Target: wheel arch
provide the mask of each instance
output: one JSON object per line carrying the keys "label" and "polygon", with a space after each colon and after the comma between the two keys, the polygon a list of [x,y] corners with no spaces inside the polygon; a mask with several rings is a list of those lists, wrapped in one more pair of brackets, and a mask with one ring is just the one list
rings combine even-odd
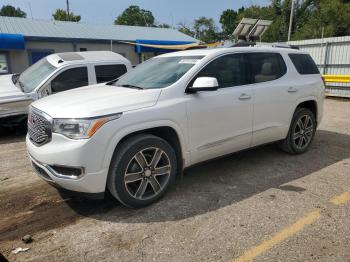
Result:
{"label": "wheel arch", "polygon": [[109,168],[113,156],[121,143],[134,135],[141,134],[149,134],[160,137],[168,142],[174,149],[177,156],[178,172],[180,174],[185,166],[186,152],[184,137],[181,131],[181,129],[174,124],[168,122],[168,123],[157,124],[149,125],[145,126],[145,125],[126,128],[126,129],[117,132],[117,133],[112,140],[109,146],[105,157],[105,161],[104,166]]}
{"label": "wheel arch", "polygon": [[306,108],[310,110],[314,113],[316,121],[317,123],[318,118],[319,110],[316,97],[311,96],[309,97],[305,97],[297,101],[294,107],[293,113],[290,117],[289,123],[289,127],[291,123],[295,112],[297,109],[302,107]]}
{"label": "wheel arch", "polygon": [[301,102],[297,105],[296,109],[299,108],[306,108],[308,109],[314,114],[316,122],[317,122],[318,116],[318,110],[317,101],[314,99],[310,100],[308,100]]}

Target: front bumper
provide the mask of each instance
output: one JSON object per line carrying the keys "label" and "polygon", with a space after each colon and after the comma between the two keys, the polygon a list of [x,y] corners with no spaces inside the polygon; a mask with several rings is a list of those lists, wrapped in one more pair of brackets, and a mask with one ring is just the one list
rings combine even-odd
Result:
{"label": "front bumper", "polygon": [[59,184],[53,180],[49,174],[54,175],[51,172],[50,168],[47,168],[47,165],[38,163],[37,161],[30,157],[32,166],[37,175],[54,187],[57,189],[60,194],[64,197],[83,197],[97,200],[102,199],[104,199],[105,195],[105,192],[95,193],[90,193],[82,192],[74,190],[70,190],[66,188],[63,187]]}
{"label": "front bumper", "polygon": [[[108,167],[104,167],[102,166],[104,154],[98,154],[99,148],[93,140],[72,140],[57,134],[53,134],[53,138],[51,142],[45,145],[39,147],[33,144],[27,135],[26,141],[28,153],[34,170],[40,177],[49,183],[57,187],[76,192],[96,194],[103,193],[105,192],[106,183],[108,172]],[[51,166],[81,167],[83,171],[81,175],[74,177],[63,176],[54,170]]]}

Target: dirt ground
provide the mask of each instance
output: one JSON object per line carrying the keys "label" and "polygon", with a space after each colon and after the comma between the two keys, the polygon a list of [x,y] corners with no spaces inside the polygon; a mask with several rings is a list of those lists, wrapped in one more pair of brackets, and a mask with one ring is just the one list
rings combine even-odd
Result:
{"label": "dirt ground", "polygon": [[[234,261],[248,261],[253,259],[257,261],[350,261],[350,169],[350,100],[327,99],[325,103],[324,118],[311,149],[303,155],[291,156],[280,151],[274,144],[239,153],[188,169],[182,180],[177,181],[175,185],[161,201],[147,208],[136,210],[125,208],[112,199],[97,201],[82,199],[71,199],[61,195],[33,173],[26,154],[23,132],[9,132],[0,134],[0,252],[10,261]],[[20,239],[27,234],[33,235],[34,242],[25,245]],[[29,247],[29,251],[16,254],[10,252],[17,247]]]}

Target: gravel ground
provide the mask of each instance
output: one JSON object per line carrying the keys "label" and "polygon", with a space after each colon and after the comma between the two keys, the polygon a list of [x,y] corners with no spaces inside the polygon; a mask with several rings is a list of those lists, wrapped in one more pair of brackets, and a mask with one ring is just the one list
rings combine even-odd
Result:
{"label": "gravel ground", "polygon": [[[350,204],[335,205],[328,202],[331,198],[350,190],[350,100],[326,99],[325,104],[325,115],[310,151],[297,157],[284,154],[273,145],[262,147],[236,154],[191,168],[160,202],[147,208],[136,210],[125,208],[112,199],[97,201],[82,199],[70,199],[60,195],[56,190],[37,177],[32,171],[25,151],[24,134],[11,132],[0,134],[0,251],[9,261],[231,261],[274,236],[293,223],[315,209],[319,210],[320,218],[290,236],[276,242],[273,246],[263,245],[265,249],[254,257],[256,261],[350,261]],[[21,238],[29,233],[35,240],[29,244],[22,243]],[[17,247],[29,247],[29,251],[16,254],[10,252]]]}

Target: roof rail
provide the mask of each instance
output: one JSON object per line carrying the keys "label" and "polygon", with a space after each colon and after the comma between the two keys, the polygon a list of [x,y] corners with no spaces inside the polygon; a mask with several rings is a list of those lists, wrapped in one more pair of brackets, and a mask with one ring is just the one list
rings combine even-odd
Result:
{"label": "roof rail", "polygon": [[283,43],[260,43],[256,45],[261,46],[267,46],[271,47],[282,48],[295,49],[299,50],[299,47],[295,45],[291,45]]}
{"label": "roof rail", "polygon": [[268,43],[258,42],[258,43],[249,41],[251,42],[241,41],[243,42],[238,42],[231,46],[229,47],[254,47],[252,46],[259,47],[271,47],[282,48],[295,49],[299,50],[299,46],[286,44],[282,43]]}

